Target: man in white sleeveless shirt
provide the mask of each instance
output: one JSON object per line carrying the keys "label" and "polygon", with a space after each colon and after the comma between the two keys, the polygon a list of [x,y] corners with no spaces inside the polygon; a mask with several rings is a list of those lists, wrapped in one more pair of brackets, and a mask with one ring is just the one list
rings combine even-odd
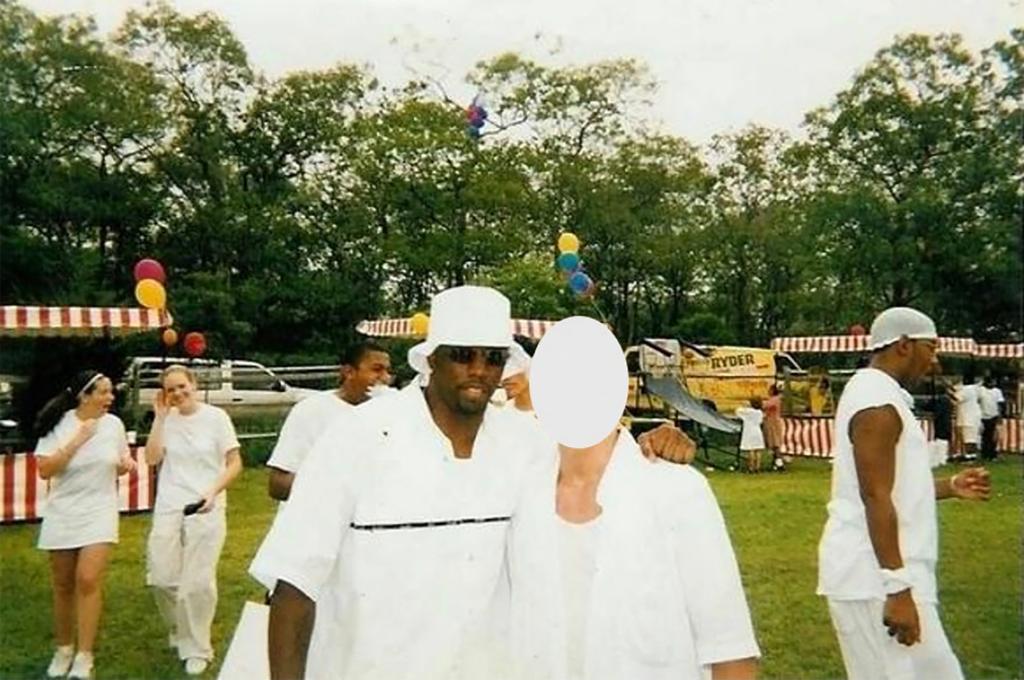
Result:
{"label": "man in white sleeveless shirt", "polygon": [[849,680],[962,679],[961,667],[947,639],[938,615],[935,571],[938,539],[936,499],[955,498],[985,500],[991,491],[988,473],[982,468],[966,469],[948,479],[934,479],[930,467],[927,440],[912,411],[912,400],[905,389],[937,367],[938,338],[934,322],[926,315],[912,308],[892,307],[878,315],[871,326],[870,337],[872,358],[869,366],[857,372],[844,389],[836,414],[836,444],[828,518],[820,544],[818,594],[826,596]]}

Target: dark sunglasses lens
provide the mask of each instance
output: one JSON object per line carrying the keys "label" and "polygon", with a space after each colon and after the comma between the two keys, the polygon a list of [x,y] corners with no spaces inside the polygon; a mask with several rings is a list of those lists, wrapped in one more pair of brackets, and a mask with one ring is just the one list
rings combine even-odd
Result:
{"label": "dark sunglasses lens", "polygon": [[487,363],[492,366],[502,366],[506,363],[509,354],[507,350],[499,349],[487,351],[486,358]]}

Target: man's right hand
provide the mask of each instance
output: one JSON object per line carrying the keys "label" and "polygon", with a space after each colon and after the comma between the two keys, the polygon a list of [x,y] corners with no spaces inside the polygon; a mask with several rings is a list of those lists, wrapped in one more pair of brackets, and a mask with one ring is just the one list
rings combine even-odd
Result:
{"label": "man's right hand", "polygon": [[885,602],[883,614],[883,622],[890,636],[895,636],[899,643],[908,646],[920,642],[920,625],[916,605],[911,595],[910,588],[888,596]]}

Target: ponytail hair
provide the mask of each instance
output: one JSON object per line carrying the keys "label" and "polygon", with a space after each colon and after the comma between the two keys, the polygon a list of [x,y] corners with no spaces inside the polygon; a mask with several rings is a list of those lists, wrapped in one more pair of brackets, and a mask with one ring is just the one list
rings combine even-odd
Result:
{"label": "ponytail hair", "polygon": [[93,391],[103,374],[94,370],[86,370],[78,373],[73,377],[68,386],[46,403],[39,412],[35,420],[34,429],[36,436],[42,437],[52,431],[60,421],[65,412],[77,406],[79,397]]}

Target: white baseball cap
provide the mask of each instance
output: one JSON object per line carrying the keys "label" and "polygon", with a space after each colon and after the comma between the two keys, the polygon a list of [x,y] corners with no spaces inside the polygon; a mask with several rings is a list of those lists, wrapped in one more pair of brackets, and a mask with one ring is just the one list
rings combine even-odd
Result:
{"label": "white baseball cap", "polygon": [[892,307],[881,312],[873,321],[870,330],[869,344],[870,351],[877,351],[905,337],[909,339],[929,339],[938,340],[938,335],[934,321],[928,316],[918,310],[908,307]]}
{"label": "white baseball cap", "polygon": [[511,350],[505,371],[521,372],[528,361],[528,357],[523,349],[513,338],[510,305],[509,299],[495,289],[476,286],[461,286],[442,291],[432,298],[427,340],[412,347],[408,353],[408,364],[422,376],[429,376],[431,369],[427,360],[439,346],[497,347]]}

